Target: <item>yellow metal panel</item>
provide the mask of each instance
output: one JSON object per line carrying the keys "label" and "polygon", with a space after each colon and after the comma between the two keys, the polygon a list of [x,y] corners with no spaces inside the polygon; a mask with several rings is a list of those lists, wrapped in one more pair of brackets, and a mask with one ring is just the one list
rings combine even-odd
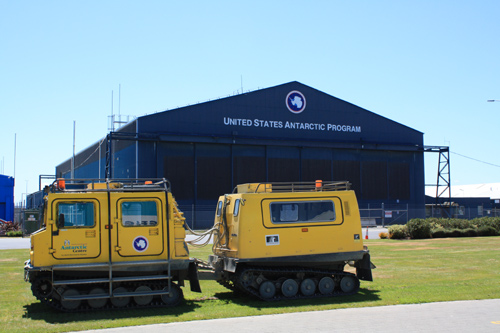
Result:
{"label": "yellow metal panel", "polygon": [[178,206],[176,201],[171,193],[168,193],[169,209],[170,210],[169,214],[170,220],[168,221],[170,230],[174,231],[170,233],[170,253],[172,259],[184,259],[189,258],[189,253],[187,245],[185,241],[186,233],[184,226],[185,220],[184,213],[178,209]]}
{"label": "yellow metal panel", "polygon": [[[34,266],[50,266],[60,264],[91,263],[109,262],[110,247],[113,262],[125,261],[165,259],[170,251],[172,258],[187,259],[189,255],[185,242],[184,216],[176,207],[175,201],[169,192],[166,197],[165,192],[110,192],[110,206],[108,211],[108,193],[87,191],[79,193],[50,193],[48,197],[47,211],[44,215],[45,219],[46,229],[31,236],[32,244],[36,244],[36,250],[29,253]],[[94,210],[96,225],[91,228],[58,228],[57,222],[56,202],[92,202],[96,205]],[[152,201],[156,203],[157,214],[156,219],[157,223],[151,223],[149,218],[143,226],[142,221],[131,221],[135,225],[124,227],[122,218],[121,203],[128,200],[141,202]],[[171,212],[166,211],[167,206]],[[170,246],[169,252],[166,245]]]}
{"label": "yellow metal panel", "polygon": [[[60,264],[72,264],[86,262],[106,262],[108,259],[108,241],[107,232],[104,230],[107,217],[107,196],[103,193],[93,193],[90,195],[86,193],[75,193],[67,194],[56,193],[49,195],[47,202],[47,208],[44,214],[45,218],[46,229],[38,232],[31,236],[32,245],[35,249],[30,256],[34,266],[50,266]],[[58,204],[63,203],[69,204],[78,202],[83,203],[92,203],[94,207],[94,220],[95,224],[92,226],[65,226],[57,225],[58,218],[57,211]]]}
{"label": "yellow metal panel", "polygon": [[[151,193],[121,193],[112,193],[112,197],[116,197],[115,205],[111,204],[116,210],[116,215],[119,221],[116,225],[117,239],[116,244],[121,248],[118,252],[119,256],[124,257],[132,257],[157,256],[163,253],[164,249],[163,219],[165,206],[159,198],[152,197]],[[126,216],[122,210],[122,205],[138,205],[140,210],[141,204],[148,204],[154,202],[156,211],[148,215],[132,215],[129,211]]]}
{"label": "yellow metal panel", "polygon": [[[355,196],[353,191],[333,191],[331,192],[306,192],[254,193],[235,194],[227,196],[230,202],[227,207],[225,216],[230,237],[228,247],[216,249],[216,254],[243,259],[335,253],[358,251],[363,249],[360,219]],[[273,223],[269,204],[273,202],[305,202],[333,201],[335,209],[335,220],[331,221],[321,219],[305,222]],[[233,204],[238,199],[245,203],[239,207],[238,219],[233,216]],[[349,202],[348,215],[345,211],[345,201]]]}
{"label": "yellow metal panel", "polygon": [[[58,259],[90,258],[94,259],[99,257],[101,252],[100,235],[101,220],[99,215],[100,207],[99,201],[93,199],[76,197],[73,195],[56,199],[51,202],[52,211],[57,212],[57,207],[62,204],[85,203],[91,203],[94,209],[93,214],[94,226],[58,226],[58,234],[53,233],[52,238],[52,242],[53,258]],[[86,237],[89,232],[97,237]]]}
{"label": "yellow metal panel", "polygon": [[186,242],[182,239],[176,239],[175,244],[175,256],[178,257],[182,257],[187,258],[189,257],[189,253]]}

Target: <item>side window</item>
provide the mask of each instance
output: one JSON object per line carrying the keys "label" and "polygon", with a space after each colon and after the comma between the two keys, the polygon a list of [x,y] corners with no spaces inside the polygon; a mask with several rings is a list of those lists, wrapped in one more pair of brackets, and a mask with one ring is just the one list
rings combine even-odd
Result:
{"label": "side window", "polygon": [[237,217],[239,213],[240,203],[240,199],[236,199],[235,202],[233,212],[233,216],[236,217]]}
{"label": "side window", "polygon": [[95,225],[94,216],[94,204],[90,202],[62,202],[57,204],[58,220],[58,225],[60,228],[71,227],[92,227]]}
{"label": "side window", "polygon": [[298,204],[296,203],[287,204],[283,203],[276,203],[278,204],[273,203],[271,206],[271,210],[273,217],[272,221],[277,223],[284,222],[298,222]]}
{"label": "side window", "polygon": [[322,201],[314,201],[292,202],[274,202],[270,203],[271,219],[273,223],[298,223],[328,222],[335,221],[336,217],[333,201],[327,200]]}
{"label": "side window", "polygon": [[222,213],[223,201],[219,201],[217,207],[217,211],[216,215],[219,217],[220,217]]}
{"label": "side window", "polygon": [[154,226],[158,225],[158,217],[157,206],[155,201],[123,201],[121,204],[121,209],[122,217],[121,215],[122,225],[127,227],[138,226]]}

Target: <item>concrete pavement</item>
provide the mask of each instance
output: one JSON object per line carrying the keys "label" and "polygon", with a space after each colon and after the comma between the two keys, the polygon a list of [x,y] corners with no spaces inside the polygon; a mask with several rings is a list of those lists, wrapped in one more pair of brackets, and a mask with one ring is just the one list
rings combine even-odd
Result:
{"label": "concrete pavement", "polygon": [[0,237],[0,250],[13,249],[29,249],[30,247],[30,238],[28,237],[20,238],[22,237]]}
{"label": "concrete pavement", "polygon": [[388,333],[403,332],[407,333],[418,332],[448,332],[452,333],[463,332],[500,332],[500,299],[462,301],[363,308],[343,309],[321,311],[220,319],[150,325],[86,331],[91,332],[111,333],[116,332],[139,332],[146,331],[150,333],[165,332],[200,333],[224,332],[255,333],[298,332],[302,333],[315,332],[347,332],[352,333],[383,332]]}

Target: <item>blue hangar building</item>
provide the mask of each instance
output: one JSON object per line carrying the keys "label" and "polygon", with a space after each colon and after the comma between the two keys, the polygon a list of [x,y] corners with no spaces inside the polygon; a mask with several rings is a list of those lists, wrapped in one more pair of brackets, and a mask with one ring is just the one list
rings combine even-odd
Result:
{"label": "blue hangar building", "polygon": [[[237,184],[253,182],[290,182],[324,180],[348,180],[355,191],[364,217],[376,216],[379,225],[382,208],[391,211],[384,223],[405,223],[408,218],[425,217],[424,158],[423,133],[298,82],[291,82],[281,85],[207,102],[139,117],[76,155],[73,170],[75,178],[167,178],[171,183],[173,193],[191,225],[197,228],[207,228],[212,226],[215,204],[220,195],[231,192]],[[70,178],[73,160],[69,159],[56,167],[56,177]]]}

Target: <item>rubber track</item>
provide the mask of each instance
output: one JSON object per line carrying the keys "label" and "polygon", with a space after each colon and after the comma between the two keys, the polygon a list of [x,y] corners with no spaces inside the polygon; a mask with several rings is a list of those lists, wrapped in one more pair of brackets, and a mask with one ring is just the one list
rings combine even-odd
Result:
{"label": "rubber track", "polygon": [[[43,303],[57,310],[70,313],[85,312],[108,310],[118,310],[142,308],[152,308],[171,307],[179,305],[184,301],[182,289],[177,285],[180,292],[180,299],[178,303],[173,305],[168,305],[163,302],[159,296],[154,296],[152,301],[146,305],[137,305],[133,299],[133,296],[128,296],[131,298],[126,306],[120,307],[114,306],[108,297],[106,304],[103,307],[95,308],[89,306],[86,300],[82,300],[78,308],[74,309],[68,309],[62,306],[61,302],[58,300],[53,298],[53,295],[58,292],[53,289],[51,296],[45,297],[36,294],[36,293],[33,287],[32,290],[35,297]],[[164,288],[164,285],[159,282],[155,283],[155,281],[150,281],[147,283],[142,283],[138,282],[132,283],[121,283],[118,287],[124,287],[130,290],[134,290],[140,286],[147,286],[154,290],[160,290]],[[93,288],[102,288],[106,290],[110,284],[105,283],[103,284],[92,284]],[[70,287],[78,290],[77,286],[73,287]]]}
{"label": "rubber track", "polygon": [[[262,267],[251,266],[243,269],[239,274],[237,279],[236,286],[241,290],[264,301],[280,301],[285,300],[308,299],[329,297],[348,296],[356,294],[359,290],[360,283],[356,275],[345,271],[325,270],[302,268],[283,268],[279,269]],[[340,279],[345,276],[350,276],[354,278],[357,284],[356,288],[351,292],[347,293],[337,290],[339,288],[336,284],[335,290],[329,294],[321,294],[316,287],[316,293],[310,296],[305,296],[300,294],[300,282],[299,285],[299,290],[295,296],[291,297],[286,297],[280,294],[281,291],[277,288],[276,295],[272,298],[261,298],[259,291],[252,287],[248,287],[240,283],[240,278],[243,274],[248,272],[253,273],[257,276],[261,274],[265,276],[275,276],[275,278],[268,280],[275,281],[281,278],[284,278],[290,275],[296,275],[304,272],[307,275],[321,275],[320,278],[326,276],[331,277],[335,280]]]}

